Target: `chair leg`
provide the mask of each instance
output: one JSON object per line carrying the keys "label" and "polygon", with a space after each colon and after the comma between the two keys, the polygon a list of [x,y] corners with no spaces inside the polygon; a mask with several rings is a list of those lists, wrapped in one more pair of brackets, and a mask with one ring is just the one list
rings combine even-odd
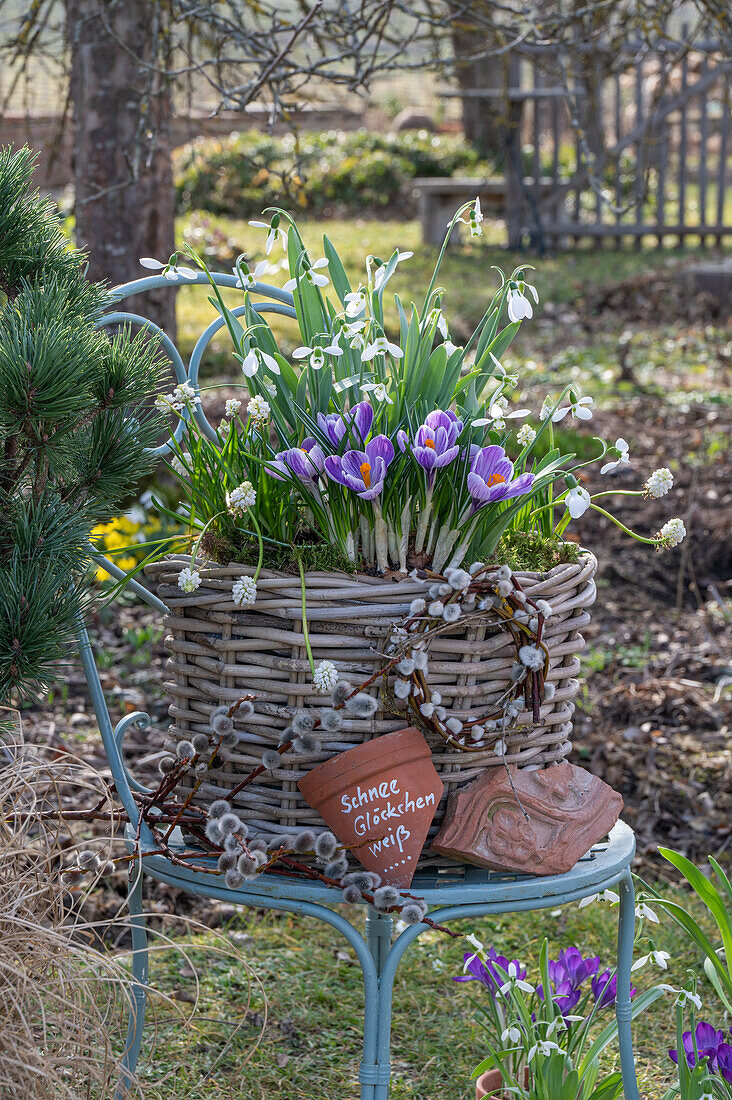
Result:
{"label": "chair leg", "polygon": [[[362,1066],[362,1100],[388,1100],[390,1073],[391,988],[392,978],[383,974],[390,949],[393,922],[391,916],[369,909],[366,925],[367,943],[375,964],[378,977],[378,992],[373,1004],[366,1003],[366,1014],[374,1021],[376,1037],[375,1063],[366,1069]],[[365,1079],[369,1083],[364,1087]]]}
{"label": "chair leg", "polygon": [[625,1100],[639,1100],[639,1096],[632,1043],[630,985],[635,926],[635,899],[634,888],[631,874],[629,869],[619,884],[620,898],[620,908],[618,938],[618,959],[616,1005],[616,1012],[621,1069]]}
{"label": "chair leg", "polygon": [[126,1043],[123,1057],[121,1073],[114,1100],[125,1100],[129,1095],[134,1078],[141,1047],[146,1005],[146,990],[148,978],[148,949],[146,924],[142,909],[142,885],[143,875],[141,865],[133,863],[131,871],[133,877],[130,882],[128,901],[132,938],[132,965],[133,977]]}

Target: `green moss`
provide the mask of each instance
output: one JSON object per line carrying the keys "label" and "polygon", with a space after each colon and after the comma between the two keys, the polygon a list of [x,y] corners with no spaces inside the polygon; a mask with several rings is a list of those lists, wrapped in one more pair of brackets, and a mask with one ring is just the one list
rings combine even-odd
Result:
{"label": "green moss", "polygon": [[[321,571],[326,572],[340,571],[353,574],[356,570],[354,564],[335,547],[321,542],[303,541],[289,546],[278,546],[265,543],[264,567],[294,574],[299,574],[298,557],[302,562],[305,572]],[[222,564],[232,561],[256,567],[259,557],[259,547],[257,541],[235,532],[230,537],[217,533],[210,532],[203,538],[202,547],[203,554]]]}
{"label": "green moss", "polygon": [[580,548],[577,544],[557,538],[546,537],[534,532],[509,531],[503,537],[496,552],[496,560],[502,564],[508,564],[512,569],[545,572],[561,564],[578,561]]}

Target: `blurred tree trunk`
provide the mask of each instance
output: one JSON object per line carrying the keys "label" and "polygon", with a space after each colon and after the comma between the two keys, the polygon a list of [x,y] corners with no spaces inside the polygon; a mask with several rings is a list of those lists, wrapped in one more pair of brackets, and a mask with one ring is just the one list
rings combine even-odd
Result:
{"label": "blurred tree trunk", "polygon": [[[159,6],[147,0],[65,0],[71,57],[71,95],[73,102],[76,243],[89,252],[89,278],[119,283],[145,275],[138,262],[141,256],[152,256],[165,262],[174,249],[174,193],[170,155],[171,101],[169,85],[154,69],[161,65],[157,55]],[[175,340],[175,293],[167,287],[132,300],[132,308],[157,323]]]}
{"label": "blurred tree trunk", "polygon": [[489,26],[495,18],[494,5],[490,0],[477,0],[467,8],[464,0],[446,0],[453,14],[449,25],[455,59],[455,73],[460,90],[466,92],[477,89],[492,91],[495,95],[484,98],[465,95],[462,100],[462,118],[466,138],[473,143],[486,155],[500,164],[504,159],[508,136],[512,127],[511,112],[504,94],[508,86],[508,55],[488,56],[497,43],[490,31]]}

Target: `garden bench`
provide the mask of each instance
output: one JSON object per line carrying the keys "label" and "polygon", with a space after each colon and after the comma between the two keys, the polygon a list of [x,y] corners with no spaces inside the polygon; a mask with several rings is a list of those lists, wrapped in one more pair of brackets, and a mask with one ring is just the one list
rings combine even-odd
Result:
{"label": "garden bench", "polygon": [[[418,201],[418,214],[421,224],[424,244],[441,245],[448,225],[459,205],[479,196],[484,215],[508,218],[509,193],[507,180],[503,178],[440,177],[436,178],[416,178],[411,182]],[[528,193],[537,195],[538,201],[544,202],[558,185],[550,178],[540,178],[537,189],[533,178],[524,178],[521,187]],[[460,238],[460,226],[455,226],[449,241],[456,244]],[[523,206],[523,199],[519,195],[519,201]]]}
{"label": "garden bench", "polygon": [[[201,850],[200,866],[189,867],[159,852],[134,796],[151,792],[128,771],[123,754],[124,736],[133,727],[145,732],[152,724],[147,713],[130,713],[113,725],[84,621],[79,620],[77,633],[80,656],[116,790],[130,820],[124,836],[127,849],[138,857],[130,862],[129,905],[132,932],[133,1002],[130,1012],[122,1074],[115,1098],[122,1100],[133,1095],[133,1078],[140,1052],[145,1013],[148,953],[141,889],[144,874],[192,894],[244,906],[285,911],[323,921],[345,937],[355,953],[363,973],[364,993],[363,1053],[358,1073],[361,1100],[387,1100],[389,1092],[392,998],[395,973],[405,951],[428,926],[424,924],[406,926],[392,943],[393,917],[368,907],[365,936],[335,908],[342,903],[342,891],[317,881],[297,880],[267,873],[237,889],[228,889],[216,871],[216,857]],[[639,1100],[632,1049],[630,984],[635,922],[634,890],[630,867],[635,850],[635,836],[628,826],[618,821],[607,840],[593,847],[567,874],[543,877],[494,872],[463,865],[417,872],[411,890],[426,900],[431,919],[440,923],[498,913],[546,909],[578,901],[614,886],[619,890],[618,970],[616,1012],[625,1100]],[[157,327],[135,313],[115,310],[102,317],[101,325],[134,324],[158,333],[172,363],[177,380],[198,387],[198,374],[204,351],[225,322],[218,317],[202,333],[186,366],[171,340]],[[252,293],[268,300],[254,304],[257,311],[294,317],[293,296],[281,290],[257,283]],[[172,285],[168,279],[158,274],[116,288],[113,293],[116,302],[142,292]],[[127,588],[163,615],[168,610],[165,604],[138,581],[128,580]],[[92,555],[113,577],[124,579],[125,573],[101,554]],[[192,849],[178,828],[171,836],[171,851]],[[192,413],[205,432],[216,435],[199,404]],[[214,275],[217,284],[231,289],[237,283],[234,275]],[[175,436],[181,437],[189,413],[184,411]],[[162,457],[171,450],[166,442],[154,451]],[[207,283],[202,272],[193,282]],[[233,312],[244,313],[243,305]]]}

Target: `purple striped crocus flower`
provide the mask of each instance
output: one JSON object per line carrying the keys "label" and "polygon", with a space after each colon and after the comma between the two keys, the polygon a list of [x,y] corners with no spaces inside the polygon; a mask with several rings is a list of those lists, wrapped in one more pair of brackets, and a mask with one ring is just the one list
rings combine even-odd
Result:
{"label": "purple striped crocus flower", "polygon": [[464,425],[452,411],[435,410],[427,415],[423,424],[418,428],[413,443],[402,428],[397,434],[397,442],[403,453],[409,447],[419,465],[427,471],[429,483],[434,480],[436,470],[450,464],[459,454],[457,440]]}
{"label": "purple striped crocus flower", "polygon": [[291,448],[277,453],[267,466],[269,472],[276,480],[288,480],[294,477],[303,482],[316,482],[323,471],[325,457],[321,447],[314,438],[306,438],[299,447]]}
{"label": "purple striped crocus flower", "polygon": [[390,440],[385,435],[378,435],[367,443],[364,450],[348,450],[342,456],[334,455],[325,457],[325,470],[331,479],[350,489],[363,499],[374,500],[382,491],[387,469],[394,456],[394,449]]}
{"label": "purple striped crocus flower", "polygon": [[470,470],[467,477],[467,484],[472,500],[473,513],[488,504],[516,497],[528,493],[534,483],[534,474],[527,472],[512,480],[514,468],[513,464],[508,458],[503,448],[498,445],[492,445],[478,450],[472,460]]}
{"label": "purple striped crocus flower", "polygon": [[359,442],[364,446],[371,428],[374,416],[374,409],[368,401],[363,401],[353,406],[353,408],[343,413],[318,413],[316,418],[318,427],[334,449],[338,449],[344,438],[351,435],[353,442]]}

